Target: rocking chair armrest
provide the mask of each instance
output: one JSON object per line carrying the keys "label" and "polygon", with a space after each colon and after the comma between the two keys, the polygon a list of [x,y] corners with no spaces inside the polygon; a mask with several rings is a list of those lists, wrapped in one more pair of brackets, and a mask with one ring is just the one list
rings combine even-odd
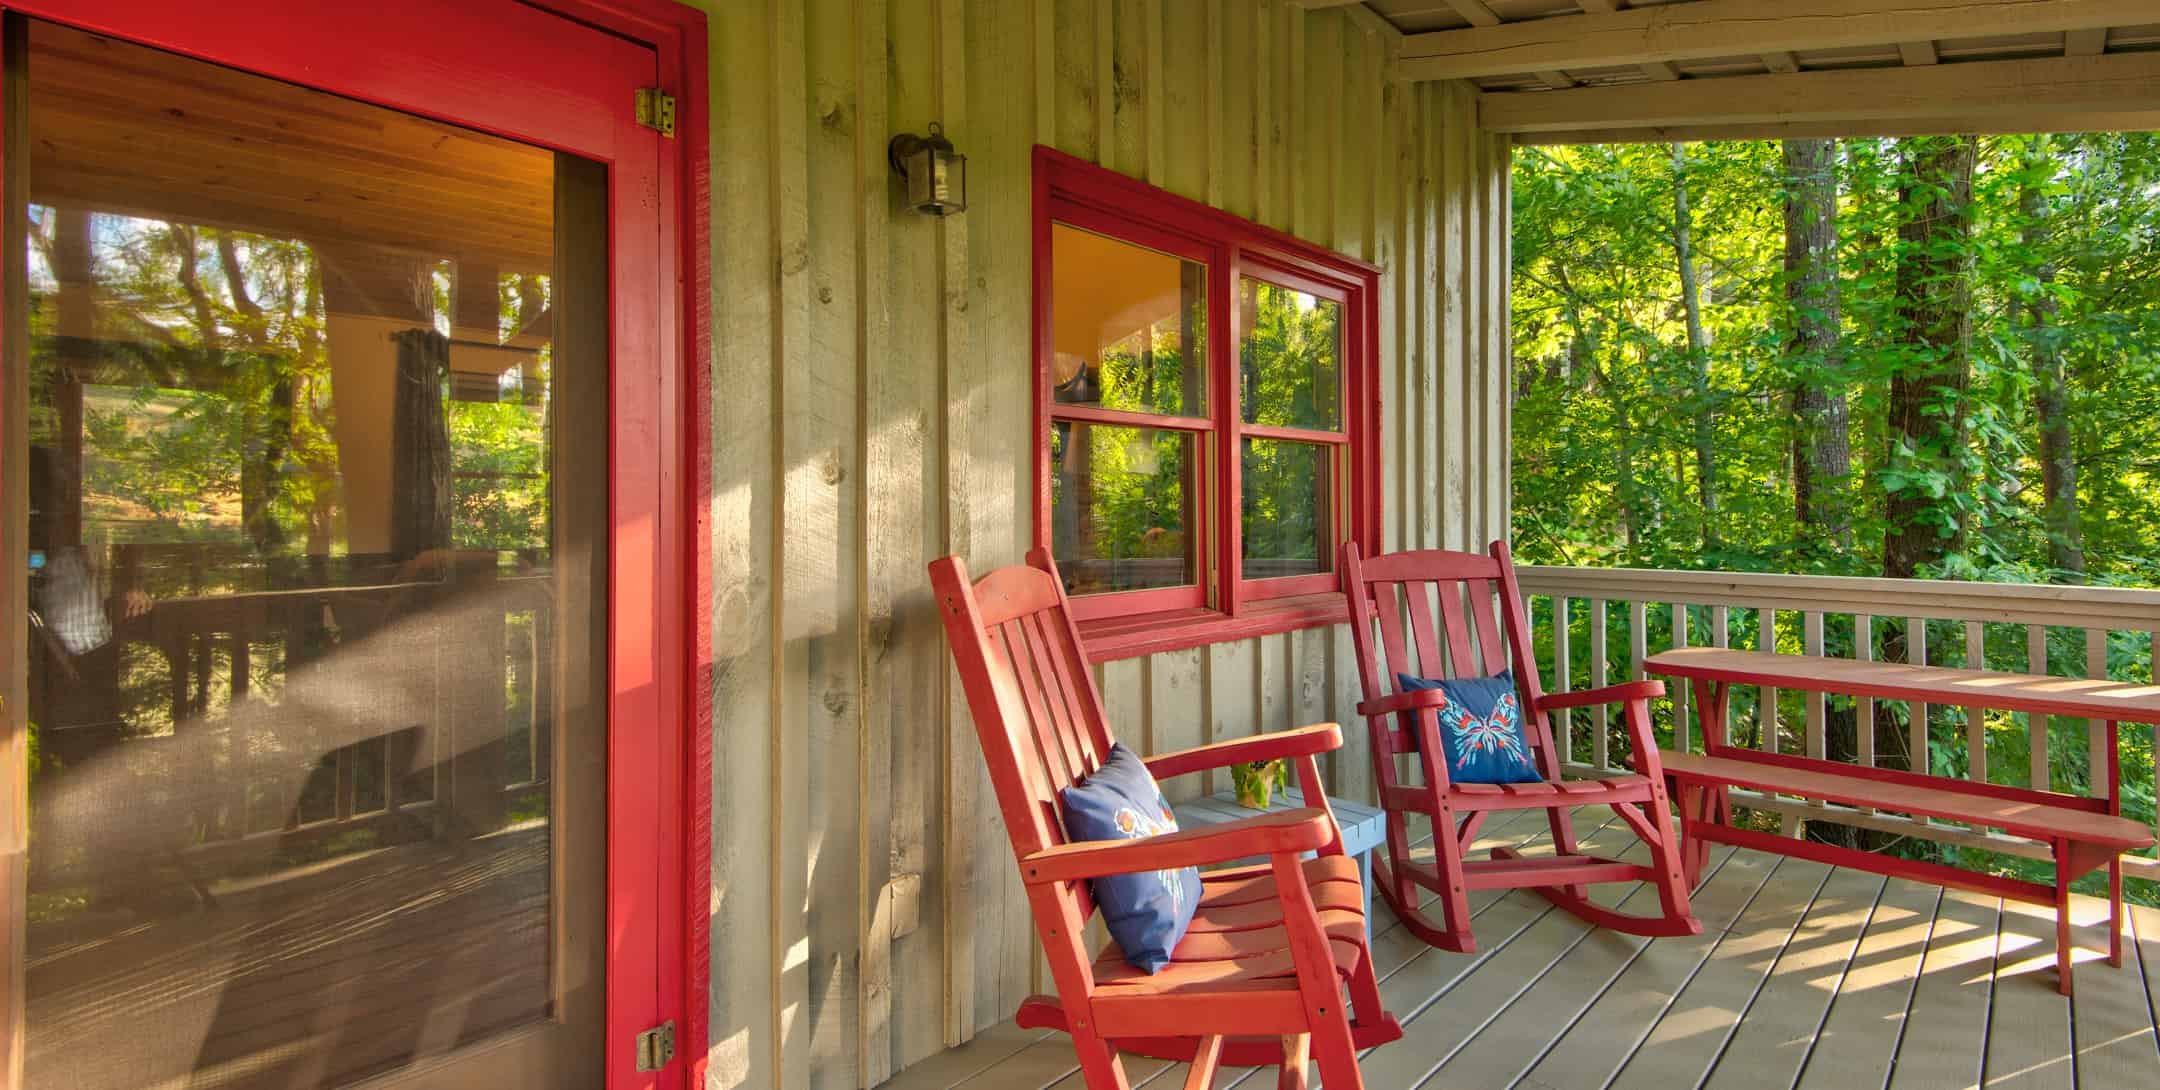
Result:
{"label": "rocking chair armrest", "polygon": [[1151,776],[1159,781],[1180,775],[1242,763],[1314,755],[1339,749],[1344,741],[1338,724],[1324,723],[1205,745],[1148,757],[1143,761]]}
{"label": "rocking chair armrest", "polygon": [[1319,850],[1334,838],[1333,823],[1324,809],[1311,807],[1258,814],[1240,820],[1133,840],[1075,842],[1044,849],[1019,859],[1024,882],[1030,885],[1081,880],[1112,875],[1224,863],[1259,855],[1296,854]]}
{"label": "rocking chair armrest", "polygon": [[1538,710],[1545,711],[1588,706],[1605,705],[1652,699],[1664,696],[1666,690],[1663,682],[1656,680],[1640,680],[1588,690],[1544,694],[1538,702]]}
{"label": "rocking chair armrest", "polygon": [[1371,717],[1444,706],[1448,699],[1444,691],[1437,689],[1423,689],[1397,693],[1361,702],[1356,706],[1357,713],[1362,716]]}

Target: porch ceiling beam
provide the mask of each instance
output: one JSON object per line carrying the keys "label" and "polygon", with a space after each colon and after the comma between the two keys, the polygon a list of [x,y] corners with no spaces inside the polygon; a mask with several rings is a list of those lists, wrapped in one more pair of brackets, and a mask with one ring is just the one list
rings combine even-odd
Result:
{"label": "porch ceiling beam", "polygon": [[1515,134],[1517,145],[1536,146],[1579,144],[1666,143],[1729,140],[1821,139],[1942,135],[2000,132],[2021,133],[2060,131],[2160,131],[2160,108],[2151,109],[2079,114],[2077,123],[2066,123],[2061,113],[2015,111],[1928,118],[1900,118],[1823,122],[1714,124],[1690,124],[1623,128],[1577,129]]}
{"label": "porch ceiling beam", "polygon": [[2152,128],[2147,124],[2123,124],[2126,118],[2160,117],[2160,53],[2134,53],[1860,70],[1816,71],[1533,93],[1487,93],[1479,99],[1480,126],[1486,130],[1521,134],[1712,126],[1747,127],[1817,123],[1847,127],[1856,122],[1970,120],[1957,131],[2009,132]]}
{"label": "porch ceiling beam", "polygon": [[1415,81],[1487,77],[1550,70],[1567,70],[1983,36],[2092,30],[2154,21],[2153,0],[1699,0],[1693,2],[1572,15],[1408,35],[1403,39],[1402,78]]}

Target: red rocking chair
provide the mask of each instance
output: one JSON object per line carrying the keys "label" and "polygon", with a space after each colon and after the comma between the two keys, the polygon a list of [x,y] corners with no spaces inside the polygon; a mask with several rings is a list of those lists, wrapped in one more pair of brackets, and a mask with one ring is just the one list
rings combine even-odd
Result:
{"label": "red rocking chair", "polygon": [[[1052,559],[1038,548],[1024,565],[995,570],[971,586],[964,564],[953,556],[930,564],[933,587],[1058,995],[1029,997],[1016,1015],[1023,1028],[1056,1028],[1070,1034],[1089,1090],[1129,1090],[1118,1050],[1193,1064],[1187,1087],[1207,1087],[1217,1065],[1282,1067],[1279,1087],[1305,1088],[1308,1058],[1317,1062],[1329,1090],[1362,1089],[1356,1051],[1400,1038],[1403,1029],[1382,1008],[1367,938],[1358,866],[1343,854],[1339,830],[1322,794],[1314,755],[1340,747],[1340,728],[1329,723],[1151,757],[1146,766],[1157,780],[1241,762],[1290,757],[1313,806],[1138,840],[1067,842],[1057,793],[1100,767],[1113,743]],[[1267,856],[1268,864],[1203,873],[1203,893],[1189,931],[1160,972],[1151,976],[1129,967],[1114,943],[1096,957],[1083,948],[1083,931],[1094,911],[1088,878],[1217,863]]]}
{"label": "red rocking chair", "polygon": [[[1589,923],[1635,934],[1657,936],[1701,933],[1701,925],[1691,912],[1647,702],[1665,692],[1660,681],[1638,681],[1585,692],[1542,694],[1521,593],[1507,546],[1495,541],[1488,555],[1426,549],[1362,559],[1354,543],[1342,546],[1342,564],[1364,694],[1356,711],[1367,719],[1382,808],[1387,812],[1386,851],[1373,868],[1378,892],[1412,932],[1439,949],[1474,952],[1466,894],[1471,890],[1527,887]],[[1451,783],[1436,710],[1447,701],[1439,690],[1395,691],[1397,673],[1427,678],[1492,676],[1512,665],[1527,737],[1543,782],[1499,785]],[[1564,781],[1547,714],[1564,708],[1623,703],[1635,774],[1600,780]],[[1465,858],[1483,819],[1494,810],[1546,809],[1556,854],[1529,858],[1499,847],[1484,861]],[[1579,852],[1569,820],[1570,808],[1608,805],[1650,849],[1652,863],[1643,865]],[[1586,884],[1638,880],[1655,884],[1663,906],[1659,916],[1630,915],[1595,904],[1584,895]],[[1435,833],[1432,862],[1411,858],[1406,817],[1426,814]],[[1420,908],[1420,885],[1438,895],[1439,921]],[[1397,757],[1414,757],[1421,782],[1404,783]],[[1495,624],[1495,596],[1506,637]],[[1385,661],[1374,644],[1376,629]]]}

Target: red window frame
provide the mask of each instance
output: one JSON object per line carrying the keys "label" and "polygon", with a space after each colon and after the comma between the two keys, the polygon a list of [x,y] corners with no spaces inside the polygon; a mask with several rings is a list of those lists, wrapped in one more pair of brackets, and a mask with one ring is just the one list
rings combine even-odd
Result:
{"label": "red window frame", "polygon": [[[1242,442],[1248,438],[1320,443],[1333,447],[1333,539],[1349,538],[1368,550],[1378,541],[1380,521],[1379,268],[1039,145],[1033,159],[1034,544],[1052,546],[1050,435],[1054,421],[1068,420],[1179,431],[1204,444],[1197,525],[1191,527],[1200,572],[1192,585],[1094,594],[1072,600],[1091,658],[1099,661],[1345,621],[1336,571],[1265,579],[1244,578],[1240,511]],[[1186,417],[1058,404],[1053,399],[1054,336],[1051,291],[1051,227],[1062,224],[1207,265],[1208,403],[1205,417]],[[1332,300],[1342,307],[1341,430],[1327,431],[1246,424],[1237,400],[1238,355],[1244,332],[1236,295],[1247,277]]]}
{"label": "red window frame", "polygon": [[[658,318],[611,331],[609,761],[605,1090],[670,1090],[704,1084],[708,1033],[711,759],[711,565],[702,502],[710,490],[710,212],[706,16],[671,0],[516,0],[542,18],[508,37],[486,9],[420,0],[381,0],[371,5],[297,5],[261,0],[195,6],[160,0],[0,0],[0,10],[42,18],[607,163],[610,167],[610,314],[619,322],[633,299],[638,313]],[[678,139],[659,141],[657,157],[616,154],[626,138],[644,141],[610,83],[604,99],[584,97],[601,63],[582,59],[596,31],[652,49],[658,85],[678,99]],[[665,1021],[677,1027],[677,1058],[656,1073],[636,1070],[634,1035]],[[524,95],[503,94],[495,79],[512,69],[531,75]]]}

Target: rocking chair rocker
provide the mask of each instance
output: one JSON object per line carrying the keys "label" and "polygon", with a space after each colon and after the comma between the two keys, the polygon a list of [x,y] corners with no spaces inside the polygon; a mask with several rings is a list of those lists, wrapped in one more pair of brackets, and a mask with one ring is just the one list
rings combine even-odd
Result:
{"label": "rocking chair rocker", "polygon": [[[1071,1034],[1088,1090],[1130,1090],[1118,1050],[1193,1064],[1187,1087],[1208,1087],[1217,1065],[1281,1066],[1280,1087],[1304,1090],[1309,1059],[1317,1063],[1330,1090],[1362,1090],[1355,1052],[1402,1037],[1402,1028],[1382,1007],[1367,939],[1359,867],[1342,852],[1340,832],[1321,792],[1315,755],[1341,746],[1341,728],[1329,723],[1150,757],[1144,764],[1157,780],[1241,762],[1291,758],[1312,806],[1135,840],[1067,842],[1058,793],[1103,767],[1113,741],[1052,559],[1038,548],[1024,565],[998,569],[972,585],[959,557],[947,557],[929,565],[934,591],[1058,995],[1026,998],[1016,1017],[1022,1028],[1056,1028]],[[1152,976],[1129,966],[1114,943],[1095,957],[1083,948],[1083,931],[1095,910],[1088,879],[1267,856],[1269,864],[1204,872],[1197,912],[1166,966]]]}
{"label": "rocking chair rocker", "polygon": [[[1410,931],[1438,949],[1474,952],[1466,894],[1474,889],[1531,888],[1557,906],[1594,925],[1646,936],[1698,934],[1702,927],[1691,911],[1647,703],[1665,692],[1661,682],[1638,681],[1585,692],[1542,694],[1521,593],[1507,546],[1496,540],[1487,555],[1434,549],[1362,558],[1354,543],[1342,546],[1342,566],[1365,699],[1356,710],[1367,719],[1381,804],[1387,815],[1386,850],[1373,869],[1377,890]],[[1438,715],[1448,696],[1438,690],[1398,691],[1397,674],[1428,678],[1493,676],[1511,665],[1527,738],[1542,782],[1501,784],[1452,783]],[[1600,780],[1564,781],[1547,714],[1566,708],[1623,703],[1635,774]],[[1464,858],[1484,818],[1494,810],[1548,810],[1555,855],[1531,858],[1497,847],[1486,861]],[[1648,866],[1579,852],[1568,816],[1572,807],[1607,805],[1651,850]],[[1639,880],[1654,883],[1663,906],[1659,916],[1631,915],[1595,904],[1584,895],[1587,884]],[[1406,818],[1413,813],[1429,816],[1434,833],[1432,862],[1412,860]],[[1397,757],[1413,757],[1422,782],[1404,783]],[[1437,894],[1438,922],[1420,906],[1419,886]],[[1496,591],[1506,642],[1494,621]]]}

